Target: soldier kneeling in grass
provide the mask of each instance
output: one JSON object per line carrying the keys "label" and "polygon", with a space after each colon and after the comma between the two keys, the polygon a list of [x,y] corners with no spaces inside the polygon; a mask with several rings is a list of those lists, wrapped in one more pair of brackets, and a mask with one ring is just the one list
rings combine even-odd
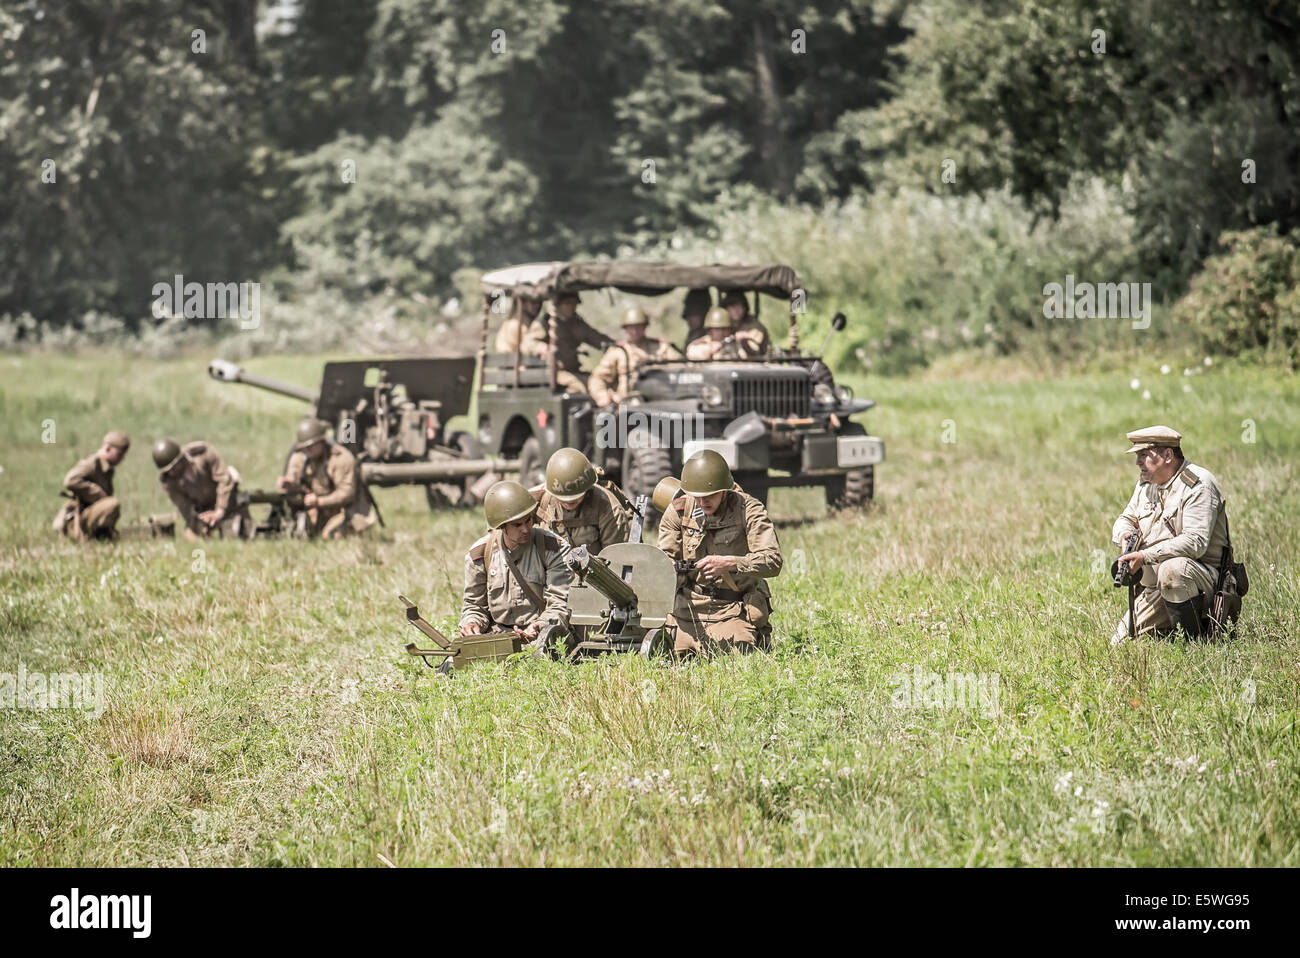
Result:
{"label": "soldier kneeling in grass", "polygon": [[465,582],[459,628],[464,636],[511,630],[540,648],[554,628],[567,626],[567,600],[572,576],[562,559],[567,547],[559,536],[534,526],[539,503],[520,483],[506,480],[494,484],[484,498],[484,512],[491,531],[473,544],[465,557]]}
{"label": "soldier kneeling in grass", "polygon": [[771,593],[766,579],[779,575],[784,559],[771,521],[762,502],[738,489],[726,461],[716,451],[706,450],[689,459],[682,468],[681,494],[671,500],[660,526],[658,547],[678,562],[682,570],[671,623],[677,627],[675,652],[696,654],[736,650],[745,653],[770,647]]}
{"label": "soldier kneeling in grass", "polygon": [[113,477],[116,466],[121,463],[130,447],[129,437],[122,430],[113,430],[105,435],[100,450],[78,462],[65,476],[62,494],[70,500],[62,506],[53,523],[54,530],[80,541],[90,539],[115,539],[117,535],[116,525],[120,516],[120,501],[114,496]]}
{"label": "soldier kneeling in grass", "polygon": [[365,531],[378,520],[366,486],[359,479],[359,470],[355,456],[344,447],[328,440],[327,423],[309,416],[300,422],[286,474],[276,481],[280,491],[300,493],[307,518],[307,532],[310,537],[335,538]]}
{"label": "soldier kneeling in grass", "polygon": [[[1201,638],[1211,601],[1220,585],[1234,598],[1245,593],[1246,583],[1234,581],[1245,569],[1232,565],[1225,501],[1215,476],[1204,468],[1187,462],[1181,448],[1182,435],[1167,426],[1153,426],[1126,434],[1132,445],[1127,452],[1136,453],[1140,479],[1126,507],[1113,526],[1113,541],[1122,548],[1117,563],[1140,575],[1142,588],[1134,603],[1133,623],[1127,613],[1117,626],[1111,644],[1121,644],[1130,636],[1180,629],[1188,638]],[[1222,577],[1219,570],[1225,561],[1230,565]]]}

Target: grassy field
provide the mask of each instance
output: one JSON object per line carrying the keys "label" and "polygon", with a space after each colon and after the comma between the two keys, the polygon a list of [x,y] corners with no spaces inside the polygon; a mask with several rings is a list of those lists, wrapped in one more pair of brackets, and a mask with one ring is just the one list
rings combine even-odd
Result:
{"label": "grassy field", "polygon": [[[458,606],[463,548],[482,531],[479,513],[428,513],[419,489],[377,492],[389,526],[362,542],[137,542],[79,547],[48,532],[62,473],[111,427],[127,428],[136,443],[117,477],[127,519],[168,508],[147,452],[156,435],[211,439],[253,486],[272,482],[300,411],[293,401],[208,381],[204,355],[168,361],[102,357],[2,356],[0,368],[0,673],[103,672],[107,710],[98,719],[73,710],[0,710],[0,865],[658,865],[1300,865],[1300,655],[1300,386],[1286,373],[1216,366],[1187,377],[1148,365],[1042,379],[1010,365],[945,366],[917,378],[856,380],[857,392],[881,403],[864,420],[888,445],[873,511],[829,521],[816,491],[776,490],[771,501],[787,563],[775,585],[775,653],[685,666],[629,657],[576,666],[530,661],[472,668],[448,682],[407,658],[398,591],[417,598],[431,620],[450,626]],[[1108,645],[1124,600],[1108,580],[1110,526],[1137,478],[1122,434],[1159,421],[1182,429],[1191,459],[1218,475],[1229,503],[1235,545],[1252,572],[1242,631],[1232,643]],[[973,677],[985,695],[970,708],[929,698],[929,675]],[[311,385],[318,360],[262,359],[249,368]],[[928,688],[908,701],[903,676]]]}

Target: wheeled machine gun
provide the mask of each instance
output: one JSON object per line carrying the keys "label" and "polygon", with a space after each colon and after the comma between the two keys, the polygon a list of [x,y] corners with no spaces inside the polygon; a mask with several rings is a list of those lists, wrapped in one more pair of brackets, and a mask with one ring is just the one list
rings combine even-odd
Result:
{"label": "wheeled machine gun", "polygon": [[436,649],[421,649],[414,643],[407,644],[404,649],[408,654],[422,658],[426,665],[442,674],[450,674],[453,667],[459,669],[474,661],[494,661],[503,659],[522,650],[527,641],[513,631],[469,636],[457,636],[450,640],[420,616],[417,606],[405,596],[399,594],[398,599],[404,604],[406,617],[416,629],[434,642]]}

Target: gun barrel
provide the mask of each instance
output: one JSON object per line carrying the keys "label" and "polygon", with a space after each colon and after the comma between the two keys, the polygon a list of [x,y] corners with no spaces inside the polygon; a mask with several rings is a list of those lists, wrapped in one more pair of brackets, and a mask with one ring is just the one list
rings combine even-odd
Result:
{"label": "gun barrel", "polygon": [[565,560],[567,566],[583,583],[595,589],[603,595],[617,608],[635,608],[638,600],[637,592],[615,573],[608,561],[598,556],[591,556],[584,545],[570,550],[566,555]]}
{"label": "gun barrel", "polygon": [[458,459],[450,456],[444,459],[405,463],[364,462],[360,468],[363,483],[384,487],[407,484],[422,484],[479,475],[490,472],[507,473],[519,473],[519,460],[495,459]]}
{"label": "gun barrel", "polygon": [[235,363],[219,359],[215,359],[209,362],[208,372],[211,377],[223,382],[232,382],[245,384],[298,399],[313,406],[317,404],[319,397],[317,392],[269,378],[249,373]]}

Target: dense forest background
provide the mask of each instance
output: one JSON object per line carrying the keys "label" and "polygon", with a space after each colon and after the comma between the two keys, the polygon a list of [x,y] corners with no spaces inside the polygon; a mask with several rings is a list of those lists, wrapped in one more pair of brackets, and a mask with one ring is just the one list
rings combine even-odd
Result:
{"label": "dense forest background", "polygon": [[146,342],[195,333],[193,323],[151,315],[151,286],[181,273],[188,282],[261,281],[266,321],[247,348],[348,345],[413,336],[472,296],[478,271],[523,261],[606,255],[790,261],[812,292],[810,321],[845,303],[856,311],[848,347],[897,367],[958,346],[1005,351],[1038,341],[1059,352],[1091,344],[1119,329],[1055,326],[1043,317],[1043,285],[1071,275],[1096,282],[1149,282],[1163,305],[1161,330],[1189,329],[1207,349],[1264,351],[1300,362],[1300,8],[1280,0],[758,0],[731,8],[705,0],[478,0],[1,0],[0,10],[0,344],[91,342],[111,335]]}

